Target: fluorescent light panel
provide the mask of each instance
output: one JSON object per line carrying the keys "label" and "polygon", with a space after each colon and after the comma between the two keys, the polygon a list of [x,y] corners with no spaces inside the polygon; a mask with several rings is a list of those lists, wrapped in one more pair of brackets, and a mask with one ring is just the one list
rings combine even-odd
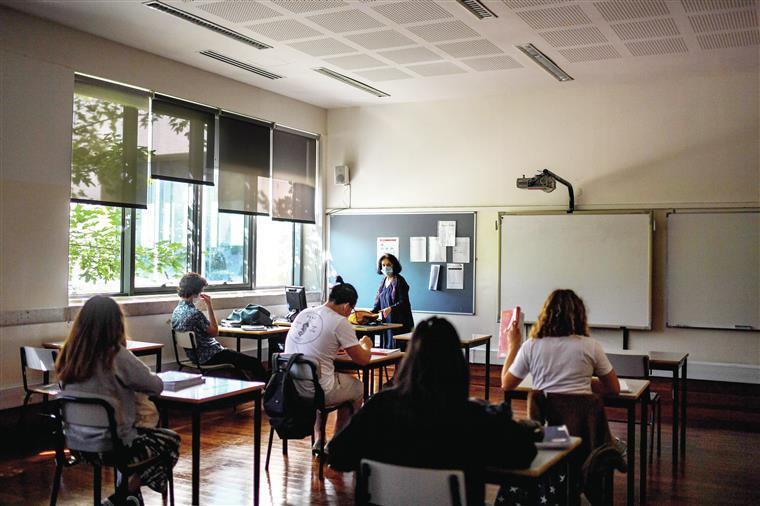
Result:
{"label": "fluorescent light panel", "polygon": [[496,14],[486,7],[483,3],[478,0],[457,0],[461,5],[474,15],[480,19],[489,18],[493,17],[494,18],[498,17]]}
{"label": "fluorescent light panel", "polygon": [[354,79],[339,73],[323,67],[313,69],[314,71],[344,83],[381,98],[390,96],[389,94],[366,84]]}
{"label": "fluorescent light panel", "polygon": [[533,45],[533,44],[528,43],[516,46],[519,50],[561,82],[566,82],[575,80],[547,56],[539,50]]}
{"label": "fluorescent light panel", "polygon": [[248,64],[211,50],[200,51],[200,54],[228,64],[273,80],[282,78],[283,76],[278,75],[258,67]]}
{"label": "fluorescent light panel", "polygon": [[238,32],[234,31],[205,19],[157,0],[153,0],[142,4],[147,7],[176,17],[233,39],[239,42],[245,43],[258,49],[266,49],[273,47]]}

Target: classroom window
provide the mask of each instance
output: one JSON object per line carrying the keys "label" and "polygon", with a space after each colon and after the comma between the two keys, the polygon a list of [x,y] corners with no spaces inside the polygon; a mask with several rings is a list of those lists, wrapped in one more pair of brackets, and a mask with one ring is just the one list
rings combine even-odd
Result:
{"label": "classroom window", "polygon": [[81,295],[103,293],[117,293],[121,292],[123,212],[122,208],[78,203],[70,203],[69,262],[69,292],[73,295]]}
{"label": "classroom window", "polygon": [[260,287],[279,286],[289,285],[293,283],[294,233],[294,224],[290,222],[273,221],[270,217],[256,216],[256,285]]}
{"label": "classroom window", "polygon": [[217,203],[217,187],[205,186],[202,191],[204,205],[202,226],[203,236],[202,268],[201,273],[211,285],[247,285],[249,281],[249,229],[250,217],[241,214],[219,213]]}

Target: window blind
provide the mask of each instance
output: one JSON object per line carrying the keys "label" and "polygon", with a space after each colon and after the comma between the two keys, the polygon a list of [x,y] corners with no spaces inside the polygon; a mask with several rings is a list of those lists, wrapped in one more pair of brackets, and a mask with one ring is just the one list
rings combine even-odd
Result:
{"label": "window blind", "polygon": [[152,99],[152,126],[151,177],[157,179],[208,185],[214,185],[215,127],[215,110],[204,106],[157,94]]}
{"label": "window blind", "polygon": [[276,220],[306,223],[315,223],[316,171],[317,147],[317,137],[312,135],[277,126],[273,133],[272,188],[272,219]]}
{"label": "window blind", "polygon": [[71,201],[76,202],[143,209],[147,208],[147,183],[149,92],[84,76],[76,75],[75,80],[75,89],[73,115],[71,183]]}
{"label": "window blind", "polygon": [[271,124],[253,119],[222,112],[219,119],[219,181],[218,208],[219,212],[236,213],[251,215],[269,215],[269,185],[271,142]]}

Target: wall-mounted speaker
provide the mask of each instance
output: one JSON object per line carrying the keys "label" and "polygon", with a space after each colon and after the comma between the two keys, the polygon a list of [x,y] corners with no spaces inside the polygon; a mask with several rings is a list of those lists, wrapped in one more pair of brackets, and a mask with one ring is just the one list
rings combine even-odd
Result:
{"label": "wall-mounted speaker", "polygon": [[349,167],[346,165],[338,165],[334,167],[334,185],[346,185],[350,184],[349,173]]}

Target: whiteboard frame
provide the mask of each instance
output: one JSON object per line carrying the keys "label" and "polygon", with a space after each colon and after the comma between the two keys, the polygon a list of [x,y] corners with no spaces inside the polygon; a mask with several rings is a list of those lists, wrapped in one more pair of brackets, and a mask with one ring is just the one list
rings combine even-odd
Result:
{"label": "whiteboard frame", "polygon": [[691,208],[683,209],[673,208],[665,213],[666,230],[665,265],[665,277],[664,281],[665,287],[664,316],[666,328],[681,329],[715,330],[741,332],[753,332],[760,333],[760,328],[723,327],[717,326],[712,327],[692,325],[679,325],[671,324],[669,320],[670,291],[671,289],[669,282],[670,263],[669,246],[669,235],[670,225],[669,216],[675,214],[725,214],[748,213],[760,213],[760,207],[745,207],[741,208],[705,208],[695,209]]}
{"label": "whiteboard frame", "polygon": [[[472,312],[461,312],[413,310],[413,313],[427,314],[456,315],[475,316],[477,312],[476,302],[477,286],[477,224],[478,211],[449,211],[444,208],[439,210],[409,211],[395,211],[391,209],[343,209],[333,212],[327,214],[327,238],[326,242],[327,246],[326,250],[329,254],[329,249],[331,242],[331,221],[333,216],[338,215],[369,215],[373,216],[392,215],[436,215],[440,214],[457,215],[473,215],[473,236],[472,240],[473,256],[472,260],[473,268]],[[325,259],[325,299],[327,298],[328,276],[328,272],[329,260],[326,254]]]}
{"label": "whiteboard frame", "polygon": [[[498,232],[498,253],[497,257],[498,267],[498,292],[497,296],[498,306],[497,322],[500,322],[501,307],[502,263],[502,217],[507,216],[561,216],[569,214],[580,215],[612,215],[623,214],[627,215],[636,214],[649,215],[650,226],[648,260],[649,276],[649,326],[644,326],[596,325],[589,325],[590,328],[611,329],[652,330],[653,313],[652,309],[653,299],[653,260],[655,223],[653,209],[611,209],[609,210],[597,210],[581,211],[575,210],[572,214],[565,211],[533,211],[499,212],[497,224]],[[525,324],[532,324],[536,322],[526,320]]]}

